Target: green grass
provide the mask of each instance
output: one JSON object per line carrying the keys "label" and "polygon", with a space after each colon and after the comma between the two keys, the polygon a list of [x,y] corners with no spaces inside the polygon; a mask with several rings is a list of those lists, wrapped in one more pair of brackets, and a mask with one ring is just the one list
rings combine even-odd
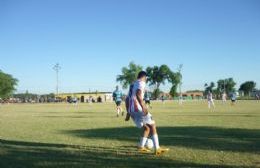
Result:
{"label": "green grass", "polygon": [[232,107],[228,104],[222,105],[219,101],[215,110],[208,110],[206,102],[193,101],[195,102],[185,102],[183,106],[180,106],[176,103],[168,102],[164,105],[158,102],[153,104],[153,108],[151,112],[156,121],[159,133],[160,142],[162,146],[166,146],[170,148],[170,152],[162,156],[157,157],[152,154],[141,155],[137,152],[136,147],[139,140],[141,130],[137,129],[132,122],[125,122],[123,117],[115,118],[115,107],[113,103],[99,104],[82,104],[75,106],[68,104],[42,104],[0,105],[0,168],[13,167],[101,167],[217,167],[260,167],[260,102],[252,101],[239,101],[237,105]]}

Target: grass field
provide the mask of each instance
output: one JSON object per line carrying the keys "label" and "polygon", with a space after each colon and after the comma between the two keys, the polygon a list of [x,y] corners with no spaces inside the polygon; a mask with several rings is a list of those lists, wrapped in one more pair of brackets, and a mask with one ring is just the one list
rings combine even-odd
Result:
{"label": "grass field", "polygon": [[110,103],[102,104],[79,104],[77,107],[69,104],[34,104],[0,105],[0,168],[13,167],[94,167],[141,167],[235,167],[260,167],[260,102],[252,101],[239,101],[237,105],[232,107],[228,104],[222,105],[219,101],[215,110],[208,110],[206,102],[195,102],[185,102],[183,106],[179,106],[176,102],[167,102],[163,104],[159,102],[153,104],[152,114],[157,123],[161,145],[166,146],[170,148],[170,152],[162,156],[157,157],[152,154],[148,154],[142,155],[137,152],[136,148],[140,135],[140,130],[134,127],[132,121],[126,123],[123,117],[117,118],[115,116],[114,104]]}

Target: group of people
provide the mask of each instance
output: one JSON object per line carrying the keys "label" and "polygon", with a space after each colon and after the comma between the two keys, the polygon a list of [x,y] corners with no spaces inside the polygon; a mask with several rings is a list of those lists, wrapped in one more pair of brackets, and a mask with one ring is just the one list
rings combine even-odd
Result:
{"label": "group of people", "polygon": [[[124,112],[122,107],[121,106],[123,99],[123,95],[121,89],[120,91],[118,86],[116,86],[116,90],[113,93],[113,100],[114,100],[116,105],[117,117],[121,116],[120,115],[120,112],[122,116],[124,116]],[[152,108],[151,103],[151,93],[147,90],[145,90],[143,98],[144,102],[145,100],[146,107],[151,109]]]}
{"label": "group of people", "polygon": [[[145,146],[145,145],[150,137],[153,140],[155,155],[160,155],[164,153],[169,151],[169,148],[164,148],[160,147],[159,143],[159,139],[155,122],[152,118],[152,116],[148,109],[152,108],[150,102],[151,96],[149,92],[144,88],[146,87],[147,75],[145,71],[139,72],[137,80],[130,86],[128,94],[125,99],[126,111],[126,116],[125,121],[129,121],[131,117],[136,127],[142,129],[142,137],[140,138],[140,142],[138,148],[139,152],[144,153],[148,153],[153,152]],[[121,115],[124,116],[124,112],[121,106],[123,100],[123,96],[122,91],[120,91],[118,85],[113,93],[113,97],[116,104],[117,118]],[[208,108],[215,107],[213,96],[212,92],[210,90],[207,95]],[[236,93],[231,94],[231,105],[235,105],[236,99]],[[222,101],[224,104],[227,100],[227,94],[224,92],[222,95]]]}
{"label": "group of people", "polygon": [[[211,107],[215,108],[215,105],[212,92],[210,91],[209,90],[207,96],[208,106],[209,110]],[[231,104],[232,106],[235,105],[235,104],[237,97],[236,93],[232,93],[231,96]],[[224,92],[222,95],[222,103],[226,103],[227,101],[227,94]]]}

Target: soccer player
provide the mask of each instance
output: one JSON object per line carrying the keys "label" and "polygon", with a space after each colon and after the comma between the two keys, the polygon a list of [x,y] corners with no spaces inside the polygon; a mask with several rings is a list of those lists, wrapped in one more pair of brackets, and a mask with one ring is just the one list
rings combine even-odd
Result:
{"label": "soccer player", "polygon": [[236,92],[232,93],[231,98],[231,105],[234,106],[236,102],[236,93],[234,93]]}
{"label": "soccer player", "polygon": [[152,152],[148,149],[144,147],[149,136],[150,134],[152,137],[155,149],[155,155],[160,155],[165,152],[169,151],[169,149],[167,148],[161,148],[159,145],[159,140],[156,127],[155,122],[156,121],[152,120],[152,115],[149,113],[144,101],[143,100],[145,89],[146,84],[147,76],[146,72],[142,71],[138,73],[138,78],[130,87],[130,88],[126,101],[127,115],[125,121],[129,121],[130,117],[131,117],[137,127],[143,129],[143,134],[140,140],[139,149],[140,153],[147,153]]}
{"label": "soccer player", "polygon": [[181,94],[179,97],[178,103],[179,101],[179,105],[182,105],[183,103],[183,96]]}
{"label": "soccer player", "polygon": [[163,94],[161,97],[161,100],[164,105],[165,103],[165,98]]}
{"label": "soccer player", "polygon": [[148,107],[151,108],[152,108],[150,100],[151,99],[151,95],[148,90],[146,90],[144,96],[145,103],[147,107],[148,109]]}
{"label": "soccer player", "polygon": [[113,93],[113,98],[115,102],[117,107],[116,106],[117,110],[117,117],[119,117],[119,115],[121,112],[123,117],[124,113],[121,107],[122,99],[122,92],[120,91],[118,86],[116,86],[116,89]]}
{"label": "soccer player", "polygon": [[77,97],[73,97],[71,101],[72,104],[76,106],[77,104],[78,106],[78,98]]}
{"label": "soccer player", "polygon": [[227,99],[227,94],[224,92],[223,91],[222,98],[222,102],[223,104],[226,103]]}
{"label": "soccer player", "polygon": [[260,97],[258,93],[255,95],[257,101],[259,101]]}
{"label": "soccer player", "polygon": [[209,91],[207,96],[208,104],[208,108],[210,109],[212,105],[215,109],[215,106],[212,93]]}

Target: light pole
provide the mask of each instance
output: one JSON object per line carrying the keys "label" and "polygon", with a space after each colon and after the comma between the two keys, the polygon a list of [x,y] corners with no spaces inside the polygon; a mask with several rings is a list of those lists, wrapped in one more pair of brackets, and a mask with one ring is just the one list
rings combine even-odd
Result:
{"label": "light pole", "polygon": [[226,79],[224,79],[224,94],[226,91]]}
{"label": "light pole", "polygon": [[181,73],[183,66],[183,64],[180,64],[177,70],[178,70],[179,76],[180,74],[180,78],[179,91],[179,104],[182,105],[182,89],[181,91],[182,83],[182,77]]}
{"label": "light pole", "polygon": [[58,97],[59,91],[59,71],[61,68],[59,64],[60,63],[56,63],[54,67],[52,68],[55,70],[56,74],[56,94]]}
{"label": "light pole", "polygon": [[224,90],[222,94],[222,103],[225,103],[226,101],[227,96],[226,89],[226,79],[224,79]]}

